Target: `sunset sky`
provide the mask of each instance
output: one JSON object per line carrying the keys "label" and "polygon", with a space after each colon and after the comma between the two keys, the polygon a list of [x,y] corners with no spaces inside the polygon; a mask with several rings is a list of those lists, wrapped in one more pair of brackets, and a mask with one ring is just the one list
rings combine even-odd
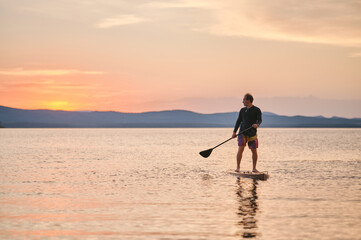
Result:
{"label": "sunset sky", "polygon": [[[118,0],[0,0],[0,105],[19,108],[36,109],[87,110],[134,112],[173,109],[186,109],[204,113],[213,112],[237,111],[241,104],[238,100],[248,91],[265,103],[263,110],[278,111],[269,104],[276,98],[281,105],[289,99],[315,98],[322,101],[348,101],[351,105],[350,112],[358,111],[357,115],[343,114],[352,117],[361,117],[361,18],[361,1],[354,0],[301,0],[265,0],[161,0],[157,1],[137,0],[126,1]],[[289,104],[278,112],[286,115],[293,106]],[[318,110],[314,109],[307,114],[317,114]],[[312,102],[305,108],[312,108]],[[328,115],[338,115],[336,111]]]}

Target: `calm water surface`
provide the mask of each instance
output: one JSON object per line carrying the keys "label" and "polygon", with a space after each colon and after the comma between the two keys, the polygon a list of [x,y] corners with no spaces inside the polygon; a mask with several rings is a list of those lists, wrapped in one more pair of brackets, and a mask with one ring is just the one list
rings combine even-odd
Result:
{"label": "calm water surface", "polygon": [[[270,172],[270,178],[266,181],[238,178],[225,172],[235,167],[236,139],[214,150],[209,158],[202,158],[198,153],[216,145],[232,136],[232,129],[1,129],[0,135],[0,239],[246,239],[361,239],[361,129],[265,129],[259,128],[260,145],[258,169]],[[246,148],[241,168],[245,170],[251,170],[251,152]]]}

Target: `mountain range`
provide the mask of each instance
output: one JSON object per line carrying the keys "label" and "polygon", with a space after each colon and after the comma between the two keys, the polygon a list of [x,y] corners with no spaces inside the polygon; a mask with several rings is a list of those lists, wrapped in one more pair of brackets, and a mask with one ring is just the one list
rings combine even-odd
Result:
{"label": "mountain range", "polygon": [[[70,111],[48,110],[26,110],[0,106],[0,121],[2,126],[6,128],[159,128],[164,127],[173,128],[177,127],[181,128],[186,127],[233,127],[238,116],[238,112],[217,113],[211,114],[204,114],[183,110],[177,110],[135,113],[127,113],[111,111]],[[263,118],[262,127],[283,127],[294,128],[298,127],[302,128],[311,127],[320,128],[324,127],[337,128],[361,128],[361,118],[344,118],[336,117],[328,118],[320,116],[313,117],[299,116],[283,116],[268,112],[263,112],[262,116]]]}

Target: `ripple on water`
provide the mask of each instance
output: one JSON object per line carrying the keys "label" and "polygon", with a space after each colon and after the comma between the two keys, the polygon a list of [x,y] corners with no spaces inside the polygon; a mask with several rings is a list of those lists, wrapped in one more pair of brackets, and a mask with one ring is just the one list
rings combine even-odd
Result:
{"label": "ripple on water", "polygon": [[[227,173],[227,169],[234,168],[234,158],[237,148],[236,142],[225,144],[206,159],[199,157],[199,151],[215,144],[229,135],[229,129],[26,129],[20,131],[8,129],[0,132],[0,165],[2,172],[0,176],[1,235],[3,239],[180,239],[335,239],[359,239],[361,176],[360,141],[353,141],[351,145],[344,143],[349,139],[343,134],[345,130],[325,129],[321,130],[303,129],[260,129],[259,169],[268,171],[271,177],[266,181],[238,178]],[[245,151],[241,169],[251,169],[251,156],[249,151]],[[347,131],[353,139],[361,139],[361,130]]]}

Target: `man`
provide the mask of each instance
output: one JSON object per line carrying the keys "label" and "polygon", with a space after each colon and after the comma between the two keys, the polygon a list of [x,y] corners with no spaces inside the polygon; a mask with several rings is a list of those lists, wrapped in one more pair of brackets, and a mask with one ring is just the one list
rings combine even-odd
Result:
{"label": "man", "polygon": [[257,133],[257,129],[262,121],[262,115],[261,110],[257,107],[253,105],[253,97],[250,93],[246,93],[243,99],[243,103],[245,107],[240,110],[238,118],[235,125],[233,133],[232,138],[235,138],[237,134],[236,133],[238,128],[240,127],[240,132],[244,131],[245,129],[250,128],[250,129],[238,135],[238,147],[239,145],[237,156],[237,166],[236,171],[239,172],[240,170],[240,165],[244,149],[247,143],[252,152],[253,168],[252,172],[259,172],[256,168],[257,161],[258,157],[257,152],[258,144]]}

